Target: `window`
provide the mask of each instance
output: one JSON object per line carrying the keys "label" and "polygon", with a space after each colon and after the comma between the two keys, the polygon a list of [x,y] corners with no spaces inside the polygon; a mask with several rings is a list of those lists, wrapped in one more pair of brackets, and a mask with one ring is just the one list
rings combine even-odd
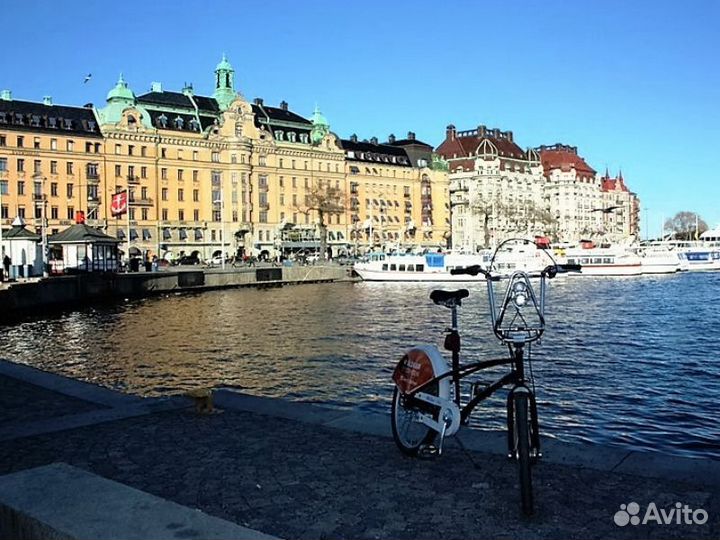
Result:
{"label": "window", "polygon": [[178,150],[177,158],[178,160],[182,160],[183,158],[183,150],[181,149]]}
{"label": "window", "polygon": [[[283,160],[281,157],[279,160],[279,167],[282,168],[283,168]],[[282,133],[281,131],[280,133]]]}
{"label": "window", "polygon": [[68,183],[66,187],[66,195],[68,199],[72,199],[73,197],[74,186],[72,183]]}
{"label": "window", "polygon": [[54,138],[50,140],[50,146],[51,150],[57,150],[57,139],[54,139]]}
{"label": "window", "polygon": [[279,178],[279,187],[284,187],[284,178],[285,177],[281,176]]}
{"label": "window", "polygon": [[22,136],[18,136],[17,139],[17,147],[22,148],[20,147],[24,147],[24,137]]}
{"label": "window", "polygon": [[193,201],[195,202],[199,202],[199,190],[197,189],[193,189]]}
{"label": "window", "polygon": [[199,221],[199,211],[198,209],[194,209],[193,212],[193,218],[195,222]]}
{"label": "window", "polygon": [[263,155],[259,155],[258,161],[259,159],[259,166],[265,166],[266,164],[266,157],[263,153]]}
{"label": "window", "polygon": [[120,144],[116,144],[115,147],[115,154],[118,155],[121,153],[121,146]]}
{"label": "window", "polygon": [[148,208],[142,208],[141,211],[141,219],[145,221],[149,220],[148,219]]}
{"label": "window", "polygon": [[292,177],[292,188],[297,188],[297,179],[296,177]]}
{"label": "window", "polygon": [[[9,217],[9,208],[7,205],[3,205],[0,212],[0,219],[8,219]],[[2,185],[1,181],[0,185]]]}
{"label": "window", "polygon": [[56,174],[58,173],[58,169],[57,165],[58,165],[57,161],[53,160],[50,163],[50,170],[51,174]]}
{"label": "window", "polygon": [[161,168],[161,179],[166,180],[167,180],[168,177],[167,172],[168,172],[167,168]]}
{"label": "window", "polygon": [[141,175],[140,175],[143,179],[147,178],[147,168],[146,166],[142,166],[141,169]]}
{"label": "window", "polygon": [[163,221],[167,221],[168,219],[168,210],[166,209],[162,209],[161,212],[161,218]]}
{"label": "window", "polygon": [[41,160],[34,160],[34,165],[33,169],[34,173],[39,173],[42,171],[42,167]]}
{"label": "window", "polygon": [[120,177],[122,173],[121,169],[121,165],[115,165],[115,175],[116,177]]}
{"label": "window", "polygon": [[24,164],[24,159],[17,159],[17,172],[24,172],[25,169]]}
{"label": "window", "polygon": [[128,145],[128,155],[132,156],[133,154],[134,156],[134,145]]}
{"label": "window", "polygon": [[192,173],[192,178],[194,182],[197,182],[199,177],[199,171],[197,170],[193,170]]}
{"label": "window", "polygon": [[34,140],[34,149],[40,149],[40,139],[39,137],[35,137]]}
{"label": "window", "polygon": [[199,160],[198,159],[198,151],[193,151],[192,159],[195,161]]}
{"label": "window", "polygon": [[211,160],[214,162],[220,162],[220,156],[219,152],[215,151],[213,151],[211,155]]}
{"label": "window", "polygon": [[259,214],[259,222],[263,223],[267,223],[268,221],[268,213],[265,211],[260,211]]}
{"label": "window", "polygon": [[168,199],[168,188],[162,188],[161,193],[161,198],[163,201],[167,201]]}
{"label": "window", "polygon": [[304,186],[306,189],[309,188],[309,180],[310,179],[306,178],[304,180]]}
{"label": "window", "polygon": [[184,211],[183,209],[179,209],[178,212],[178,218],[180,221],[184,221],[185,219]]}
{"label": "window", "polygon": [[279,203],[282,207],[285,203],[284,202],[284,195],[285,194],[281,193],[279,195]]}
{"label": "window", "polygon": [[68,140],[66,144],[66,148],[68,152],[73,152],[74,150],[74,141],[70,140]]}
{"label": "window", "polygon": [[147,148],[146,146],[142,146],[141,149],[141,155],[142,157],[146,157],[147,155]]}
{"label": "window", "polygon": [[167,158],[167,152],[166,148],[161,148],[161,158],[163,159]]}
{"label": "window", "polygon": [[4,135],[0,135],[0,146],[4,147],[5,146],[7,145],[6,138],[6,136]]}
{"label": "window", "polygon": [[50,186],[50,195],[53,197],[57,197],[58,195],[58,183],[56,182],[52,182]]}
{"label": "window", "polygon": [[129,165],[128,168],[128,176],[131,178],[135,179],[134,168],[134,166],[133,165]]}
{"label": "window", "polygon": [[3,157],[0,157],[0,172],[7,171],[7,158]]}
{"label": "window", "polygon": [[9,184],[7,180],[0,180],[0,195],[8,195],[9,193]]}
{"label": "window", "polygon": [[178,201],[184,201],[184,189],[180,188],[177,193],[178,199]]}
{"label": "window", "polygon": [[24,219],[26,216],[25,210],[24,206],[18,206],[17,211],[18,216]]}
{"label": "window", "polygon": [[183,181],[183,169],[178,169],[177,173],[177,177],[178,181]]}

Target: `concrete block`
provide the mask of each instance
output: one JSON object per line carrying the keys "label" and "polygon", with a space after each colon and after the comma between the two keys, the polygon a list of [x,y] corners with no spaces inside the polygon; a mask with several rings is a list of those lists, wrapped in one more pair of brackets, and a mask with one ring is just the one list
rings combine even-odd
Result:
{"label": "concrete block", "polygon": [[239,539],[262,540],[275,538],[206,514],[196,509],[192,509],[62,463],[57,463],[0,477],[0,537],[19,540],[40,539],[64,540],[69,539],[123,540],[146,539],[164,540],[185,539]]}

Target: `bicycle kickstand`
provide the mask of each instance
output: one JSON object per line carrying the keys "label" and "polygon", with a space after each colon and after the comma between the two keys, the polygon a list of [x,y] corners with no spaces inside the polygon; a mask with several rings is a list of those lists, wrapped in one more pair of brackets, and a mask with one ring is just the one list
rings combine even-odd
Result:
{"label": "bicycle kickstand", "polygon": [[420,448],[420,455],[425,458],[436,457],[440,456],[442,453],[442,449],[445,435],[449,420],[443,420],[442,427],[439,436],[440,436],[439,443],[437,447],[433,444],[429,444],[425,445]]}

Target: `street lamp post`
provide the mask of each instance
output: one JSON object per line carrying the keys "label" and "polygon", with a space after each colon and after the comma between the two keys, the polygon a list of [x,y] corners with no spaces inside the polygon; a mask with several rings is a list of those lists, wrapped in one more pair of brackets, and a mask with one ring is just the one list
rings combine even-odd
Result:
{"label": "street lamp post", "polygon": [[646,241],[649,240],[649,218],[648,207],[644,207],[645,215],[645,230],[646,234],[645,237]]}
{"label": "street lamp post", "polygon": [[46,177],[38,175],[32,177],[36,183],[40,182],[40,193],[37,193],[37,185],[34,190],[34,198],[40,202],[41,214],[41,232],[42,266],[42,272],[43,278],[47,278],[49,276],[48,269],[48,254],[47,231],[47,225],[46,208],[47,200],[45,192]]}

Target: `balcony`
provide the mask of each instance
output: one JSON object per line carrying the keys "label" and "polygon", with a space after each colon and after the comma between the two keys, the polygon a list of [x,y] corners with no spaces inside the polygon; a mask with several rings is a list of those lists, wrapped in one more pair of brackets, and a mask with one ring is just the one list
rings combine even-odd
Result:
{"label": "balcony", "polygon": [[145,197],[137,198],[131,197],[129,201],[132,206],[152,206],[153,204],[153,199],[149,197]]}
{"label": "balcony", "polygon": [[89,208],[93,207],[97,207],[101,204],[101,200],[99,196],[88,196],[87,201],[88,206]]}
{"label": "balcony", "polygon": [[130,185],[136,185],[140,183],[140,178],[136,175],[128,175],[127,178],[127,183]]}
{"label": "balcony", "polygon": [[87,173],[86,178],[88,184],[95,184],[99,183],[100,179],[99,174],[95,173]]}

